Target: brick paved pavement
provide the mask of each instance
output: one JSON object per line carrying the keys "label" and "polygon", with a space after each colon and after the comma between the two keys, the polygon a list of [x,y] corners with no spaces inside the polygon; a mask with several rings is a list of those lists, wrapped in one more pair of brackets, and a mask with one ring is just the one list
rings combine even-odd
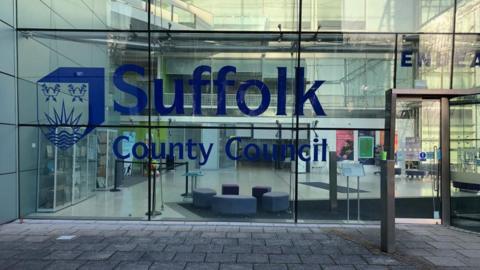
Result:
{"label": "brick paved pavement", "polygon": [[[382,253],[378,250],[379,226],[325,226],[248,224],[194,223],[98,222],[74,221],[38,221],[30,220],[23,224],[13,223],[0,226],[0,269],[127,269],[196,270],[210,269],[223,270],[259,270],[366,269],[480,269],[480,235],[434,225],[397,225],[397,252],[390,255]],[[58,236],[76,236],[70,240],[58,240]]]}

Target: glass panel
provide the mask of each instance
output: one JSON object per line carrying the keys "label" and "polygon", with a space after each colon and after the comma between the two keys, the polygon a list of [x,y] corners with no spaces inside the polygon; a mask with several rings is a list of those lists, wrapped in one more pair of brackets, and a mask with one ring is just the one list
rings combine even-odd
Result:
{"label": "glass panel", "polygon": [[[380,207],[380,154],[383,149],[383,132],[372,130],[332,130],[310,129],[309,132],[302,132],[306,137],[301,139],[301,143],[310,145],[310,152],[299,172],[299,206],[298,219],[315,222],[322,221],[376,221],[380,219],[380,212],[371,210]],[[348,170],[353,167],[357,168],[361,167],[360,174],[349,174]],[[333,172],[330,171],[330,163],[336,163],[337,170]],[[330,159],[330,153],[334,153],[334,159]],[[336,177],[336,185],[332,182]]]}
{"label": "glass panel", "polygon": [[459,98],[452,100],[450,110],[450,138],[451,142],[450,155],[450,165],[452,185],[451,198],[451,203],[452,223],[456,226],[472,230],[480,231],[480,198],[479,194],[480,188],[480,135],[480,95]]}
{"label": "glass panel", "polygon": [[409,89],[413,88],[446,89],[450,87],[451,54],[452,40],[452,36],[448,35],[406,34],[399,35],[398,44],[396,87]]}
{"label": "glass panel", "polygon": [[[136,164],[132,166],[133,159],[118,161],[113,150],[115,139],[120,135],[125,136],[132,133],[146,133],[143,129],[98,128],[81,138],[74,144],[68,147],[65,143],[72,139],[60,131],[66,127],[46,126],[44,127],[23,127],[19,128],[20,192],[20,208],[21,216],[30,218],[41,217],[56,218],[60,217],[89,218],[126,218],[145,219],[147,210],[147,184],[148,174],[142,173],[144,166]],[[121,155],[127,148],[117,144],[118,151]],[[83,127],[78,127],[79,131],[84,131]]]}
{"label": "glass panel", "polygon": [[455,56],[453,80],[453,84],[454,88],[476,88],[480,87],[480,35],[455,35]]}
{"label": "glass panel", "polygon": [[214,117],[226,123],[238,122],[247,123],[260,121],[271,123],[275,121],[289,121],[293,114],[294,90],[294,79],[296,60],[296,52],[292,45],[298,37],[292,34],[253,34],[212,33],[207,35],[203,33],[153,33],[152,69],[154,81],[154,98],[152,114],[156,120],[158,116],[183,116],[187,121],[196,122],[208,121],[208,117]]}
{"label": "glass panel", "polygon": [[477,19],[480,18],[480,0],[458,0],[457,3],[456,27],[456,33],[476,33],[480,32],[480,20]]}
{"label": "glass panel", "polygon": [[18,18],[18,28],[25,28],[52,29],[87,29],[91,30],[96,29],[103,30],[110,29],[133,30],[146,30],[148,27],[147,4],[145,0],[84,0],[80,1],[74,0],[17,0]]}
{"label": "glass panel", "polygon": [[295,31],[298,27],[298,1],[292,0],[266,0],[262,1],[252,0],[233,1],[209,0],[177,1],[167,0],[152,0],[151,17],[152,29],[189,30],[211,30],[218,31],[222,30],[235,31]]}
{"label": "glass panel", "polygon": [[[303,37],[307,40],[302,43],[301,64],[305,71],[306,89],[310,89],[316,85],[314,83],[323,82],[316,93],[326,115],[321,118],[341,118],[330,122],[327,126],[321,125],[323,127],[354,128],[347,118],[375,118],[382,119],[382,127],[377,126],[373,121],[363,123],[357,128],[383,128],[385,91],[393,87],[393,71],[395,52],[395,36],[384,34],[377,35],[363,34],[310,34]],[[306,106],[305,114],[302,118],[310,117],[310,124],[319,120],[314,113],[309,102],[305,102]],[[309,119],[302,119],[303,122]]]}
{"label": "glass panel", "polygon": [[[73,32],[18,32],[18,71],[19,85],[18,94],[21,101],[19,105],[19,124],[59,124],[82,125],[125,124],[129,125],[133,122],[140,123],[147,120],[148,106],[147,98],[148,78],[148,44],[146,34],[142,33],[135,33]],[[64,107],[66,117],[72,113],[72,117],[68,118],[55,117],[55,113],[60,117]],[[122,113],[139,117],[140,118],[121,117]]]}
{"label": "glass panel", "polygon": [[[175,126],[152,129],[152,144],[150,148],[156,172],[154,180],[155,185],[152,204],[157,212],[154,219],[210,220],[247,221],[277,220],[284,221],[293,219],[292,211],[294,183],[291,178],[290,169],[295,156],[291,137],[285,135],[281,142],[278,137],[280,133],[291,134],[291,129],[278,129],[275,124],[257,126],[239,125],[235,126],[224,123],[182,123],[175,121]],[[135,139],[122,138],[123,146],[128,145],[128,154],[144,152],[141,137],[137,133]],[[146,156],[139,155],[137,161],[146,162]],[[266,200],[263,194],[268,191],[272,191],[270,197]],[[276,167],[277,162],[283,165]],[[274,153],[279,153],[278,158]]]}
{"label": "glass panel", "polygon": [[453,0],[397,0],[393,1],[389,0],[364,1],[352,0],[341,1],[319,0],[303,1],[302,30],[315,31],[359,31],[382,32],[451,32],[453,28]]}
{"label": "glass panel", "polygon": [[406,99],[399,99],[397,102],[396,121],[395,140],[395,151],[396,163],[395,167],[396,183],[396,193],[395,191],[397,209],[396,217],[407,218],[439,218],[439,200],[440,128],[440,100]]}

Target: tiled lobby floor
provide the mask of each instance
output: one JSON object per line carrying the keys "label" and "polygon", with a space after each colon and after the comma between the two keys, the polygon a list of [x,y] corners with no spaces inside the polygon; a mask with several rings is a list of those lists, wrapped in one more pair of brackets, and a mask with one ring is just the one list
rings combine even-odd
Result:
{"label": "tiled lobby floor", "polygon": [[[144,181],[128,187],[121,187],[121,192],[96,191],[94,196],[86,200],[53,213],[31,213],[32,216],[45,216],[80,217],[137,218],[144,218],[148,207],[147,184],[147,176]],[[219,192],[223,183],[238,183],[240,187],[240,194],[250,195],[252,187],[258,185],[272,186],[272,190],[290,193],[292,198],[294,193],[294,180],[289,172],[259,166],[254,168],[250,167],[242,167],[237,169],[205,170],[204,176],[199,178],[198,186],[211,188]],[[191,213],[186,214],[171,206],[184,201],[181,195],[185,190],[185,178],[183,168],[165,173],[162,177],[162,186],[157,179],[156,194],[157,210],[160,206],[163,194],[164,209],[158,219],[177,219],[198,220],[202,218]],[[396,198],[432,197],[432,178],[418,179],[407,179],[396,177]],[[360,179],[360,189],[367,192],[359,194],[362,199],[375,198],[380,198],[380,176],[376,172],[379,168],[372,166],[366,166],[367,175]],[[299,200],[324,200],[329,198],[329,190],[302,184],[298,184],[298,192]],[[299,183],[319,182],[328,183],[328,175],[325,171],[318,169],[311,173],[299,175]],[[338,186],[347,187],[346,178],[338,175]],[[350,179],[350,188],[356,188],[356,179]],[[346,193],[338,193],[338,199],[346,199]],[[455,193],[451,196],[463,195]],[[35,209],[34,204],[30,208]],[[163,186],[163,193],[160,191]]]}
{"label": "tiled lobby floor", "polygon": [[199,270],[206,269],[258,270],[273,269],[423,269],[478,269],[480,265],[480,236],[476,234],[448,228],[437,225],[397,225],[397,251],[393,254],[386,254],[378,251],[379,230],[377,226],[304,225],[233,223],[204,223],[72,221],[27,220],[22,225],[17,222],[0,226],[0,269],[160,269],[164,270],[189,269]]}

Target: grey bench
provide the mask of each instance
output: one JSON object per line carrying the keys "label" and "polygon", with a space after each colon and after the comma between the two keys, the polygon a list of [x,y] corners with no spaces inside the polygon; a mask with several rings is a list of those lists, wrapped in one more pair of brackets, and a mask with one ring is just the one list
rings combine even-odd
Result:
{"label": "grey bench", "polygon": [[256,214],[256,208],[257,204],[256,202],[256,198],[252,196],[240,195],[215,195],[212,199],[212,209],[215,213],[227,215],[249,215]]}
{"label": "grey bench", "polygon": [[263,194],[262,201],[262,206],[263,210],[270,212],[280,212],[288,210],[289,206],[289,194],[284,192],[268,192]]}
{"label": "grey bench", "polygon": [[216,194],[216,191],[212,189],[206,188],[197,188],[192,191],[193,197],[193,205],[198,208],[210,208],[212,199]]}

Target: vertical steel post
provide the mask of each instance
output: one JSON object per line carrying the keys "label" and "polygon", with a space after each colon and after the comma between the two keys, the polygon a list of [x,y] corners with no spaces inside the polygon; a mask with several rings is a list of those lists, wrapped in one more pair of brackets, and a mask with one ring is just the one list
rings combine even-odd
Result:
{"label": "vertical steel post", "polygon": [[393,160],[387,160],[381,162],[382,166],[381,171],[381,235],[381,250],[384,252],[391,253],[395,251],[395,178],[395,169],[394,171],[395,161]]}
{"label": "vertical steel post", "polygon": [[445,97],[441,97],[441,122],[440,126],[441,154],[441,216],[443,226],[444,225],[450,225],[450,159],[450,117],[449,100]]}
{"label": "vertical steel post", "polygon": [[330,151],[329,154],[329,193],[330,211],[335,211],[338,209],[337,188],[337,160],[336,152],[334,151]]}

